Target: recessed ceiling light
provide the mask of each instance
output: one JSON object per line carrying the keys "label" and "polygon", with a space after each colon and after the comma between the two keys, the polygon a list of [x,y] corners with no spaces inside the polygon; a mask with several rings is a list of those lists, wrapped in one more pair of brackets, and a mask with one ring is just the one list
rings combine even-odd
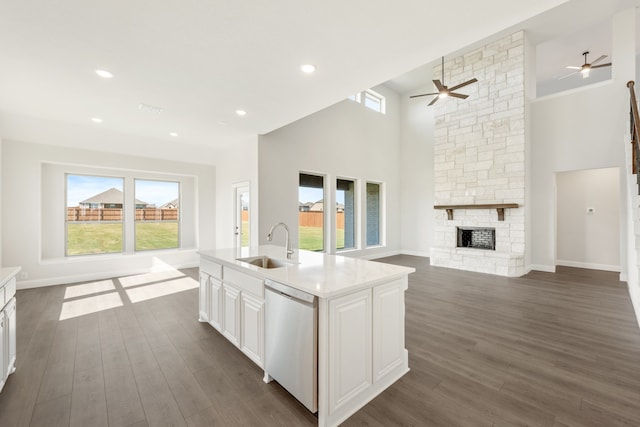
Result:
{"label": "recessed ceiling light", "polygon": [[236,110],[236,114],[239,116],[244,116],[248,113],[244,110],[238,109],[240,110]]}
{"label": "recessed ceiling light", "polygon": [[170,132],[169,135],[173,137],[177,137],[178,135],[178,133],[174,132]]}
{"label": "recessed ceiling light", "polygon": [[300,68],[303,73],[309,74],[313,73],[316,69],[316,68],[314,65],[310,64],[302,64]]}
{"label": "recessed ceiling light", "polygon": [[114,75],[110,72],[106,70],[98,69],[94,71],[97,75],[103,78],[108,79],[112,78]]}
{"label": "recessed ceiling light", "polygon": [[102,123],[103,121],[103,119],[95,117],[91,119],[94,123]]}

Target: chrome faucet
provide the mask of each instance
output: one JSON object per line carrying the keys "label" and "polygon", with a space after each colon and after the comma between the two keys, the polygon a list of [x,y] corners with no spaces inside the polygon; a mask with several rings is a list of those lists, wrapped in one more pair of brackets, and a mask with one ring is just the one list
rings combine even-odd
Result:
{"label": "chrome faucet", "polygon": [[273,233],[275,229],[279,226],[283,226],[285,230],[286,236],[286,258],[290,260],[293,253],[293,251],[291,245],[289,234],[289,229],[286,224],[282,223],[284,222],[280,222],[272,226],[267,236],[267,241],[272,241]]}

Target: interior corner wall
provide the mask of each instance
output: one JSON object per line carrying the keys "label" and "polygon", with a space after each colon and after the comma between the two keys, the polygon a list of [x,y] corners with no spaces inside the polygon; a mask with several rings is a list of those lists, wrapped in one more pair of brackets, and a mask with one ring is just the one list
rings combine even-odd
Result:
{"label": "interior corner wall", "polygon": [[[408,94],[401,96],[400,141],[400,175],[401,183],[400,190],[401,202],[400,206],[401,240],[402,253],[428,257],[433,244],[434,216],[434,180],[433,171],[434,159],[433,148],[434,126],[434,115],[432,107],[426,107],[431,99],[425,98],[410,99]],[[432,85],[429,85],[416,89],[410,93],[427,93],[432,91]],[[431,75],[425,77],[431,80]]]}
{"label": "interior corner wall", "polygon": [[[214,212],[215,168],[209,165],[170,161],[33,143],[20,142],[4,139],[2,146],[2,242],[3,266],[22,266],[22,272],[28,274],[28,279],[18,281],[18,288],[42,286],[108,278],[123,275],[148,272],[155,266],[163,264],[176,268],[197,266],[198,258],[196,252],[198,246],[213,247],[215,239],[215,216],[210,213]],[[64,209],[64,185],[59,183],[54,186],[59,195],[54,207],[43,204],[52,197],[42,185],[44,167],[48,164],[84,168],[97,174],[105,170],[138,171],[146,177],[152,174],[190,176],[195,186],[194,193],[191,197],[195,205],[190,217],[196,234],[191,247],[177,250],[149,251],[130,253],[43,258],[43,243],[56,236],[64,238],[63,221],[53,232],[44,226],[42,212],[51,209]]]}
{"label": "interior corner wall", "polygon": [[[613,81],[606,84],[574,91],[567,94],[539,99],[532,103],[531,120],[531,160],[532,178],[531,193],[532,215],[532,266],[534,270],[555,271],[556,259],[556,236],[555,173],[559,172],[612,167],[617,167],[624,171],[624,150],[623,137],[625,130],[625,119],[628,115],[628,99],[621,99],[619,92],[615,88],[620,82]],[[621,191],[627,191],[621,176]],[[621,227],[620,234],[626,233],[626,227]],[[626,255],[626,249],[625,254],[621,254],[621,261]]]}
{"label": "interior corner wall", "polygon": [[[345,100],[265,135],[259,136],[258,153],[260,230],[259,243],[266,244],[266,233],[273,224],[284,221],[289,227],[294,248],[298,246],[298,197],[299,175],[301,171],[321,174],[326,177],[325,186],[335,192],[335,178],[348,178],[358,180],[359,215],[357,215],[360,246],[358,250],[341,252],[345,255],[371,258],[400,252],[400,198],[399,97],[395,92],[381,85],[372,89],[386,97],[386,114],[381,114],[353,101]],[[364,247],[365,229],[362,212],[364,205],[366,181],[382,182],[385,202],[385,245],[371,248]],[[274,237],[274,244],[284,245],[283,232]],[[324,194],[328,205],[335,200],[335,194]],[[329,252],[335,253],[335,244],[328,242]],[[325,221],[330,232],[334,225],[329,221]]]}
{"label": "interior corner wall", "polygon": [[258,137],[256,136],[219,152],[215,157],[216,169],[216,206],[215,210],[216,226],[216,235],[215,244],[217,248],[229,248],[234,246],[234,221],[235,203],[234,184],[248,182],[250,191],[250,245],[257,245],[259,209],[258,156]]}

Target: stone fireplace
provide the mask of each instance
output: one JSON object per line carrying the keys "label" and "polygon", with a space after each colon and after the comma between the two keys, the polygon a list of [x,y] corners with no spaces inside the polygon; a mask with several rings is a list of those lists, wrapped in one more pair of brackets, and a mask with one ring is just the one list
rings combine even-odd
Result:
{"label": "stone fireplace", "polygon": [[[435,222],[434,245],[431,249],[431,265],[508,276],[520,276],[525,274],[525,229],[526,135],[525,40],[523,32],[517,32],[458,57],[450,59],[444,63],[444,80],[452,85],[476,77],[478,82],[464,88],[469,97],[465,100],[449,99],[433,104],[435,121],[434,142],[434,186]],[[474,237],[474,230],[490,229],[492,236],[482,235]],[[434,75],[440,75],[441,69],[438,65],[434,70]],[[508,209],[495,209],[506,205]]]}

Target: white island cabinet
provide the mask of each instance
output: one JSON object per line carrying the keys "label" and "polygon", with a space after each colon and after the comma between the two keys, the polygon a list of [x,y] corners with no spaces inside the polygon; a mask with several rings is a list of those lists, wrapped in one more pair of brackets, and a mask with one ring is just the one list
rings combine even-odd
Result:
{"label": "white island cabinet", "polygon": [[0,390],[1,392],[9,375],[15,371],[16,355],[16,276],[20,270],[19,266],[12,268],[4,268],[0,269]]}
{"label": "white island cabinet", "polygon": [[[407,267],[307,251],[296,251],[292,260],[287,260],[285,248],[269,245],[242,249],[200,250],[200,321],[210,323],[262,369],[265,365],[265,312],[264,280],[269,279],[317,297],[317,393],[318,425],[323,426],[337,426],[409,371],[404,335],[405,321],[404,294],[408,286],[408,274],[416,270]],[[257,259],[263,257],[273,260],[272,268],[264,268],[238,259]],[[265,380],[271,378],[265,371]]]}

